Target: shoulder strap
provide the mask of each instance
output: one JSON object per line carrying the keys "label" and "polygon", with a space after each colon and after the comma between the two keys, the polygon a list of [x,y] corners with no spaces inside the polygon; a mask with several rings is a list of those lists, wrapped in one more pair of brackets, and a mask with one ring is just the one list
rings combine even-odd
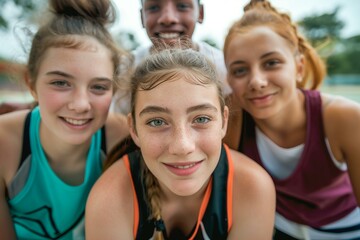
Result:
{"label": "shoulder strap", "polygon": [[231,189],[227,189],[228,184],[229,170],[228,158],[226,150],[223,144],[219,161],[212,175],[213,182],[212,185],[212,191],[210,199],[204,216],[202,220],[205,229],[211,238],[212,239],[224,239],[227,237],[228,229],[228,224],[231,224],[232,221],[229,222],[229,218],[228,213],[228,207],[233,207],[227,205],[227,197],[232,195],[227,192]]}
{"label": "shoulder strap", "polygon": [[29,135],[30,127],[31,115],[32,111],[30,111],[27,115],[25,120],[23,133],[22,148],[22,152],[20,162],[18,169],[21,167],[27,157],[31,154],[30,139]]}
{"label": "shoulder strap", "polygon": [[143,166],[141,166],[143,162],[140,150],[136,150],[128,154],[129,161],[130,165],[130,169],[138,203],[139,222],[136,235],[136,239],[149,239],[153,235],[154,229],[154,223],[153,219],[149,219],[149,216],[151,216],[151,211],[148,206],[146,198],[146,189],[145,189],[141,173]]}
{"label": "shoulder strap", "polygon": [[101,150],[106,154],[107,154],[107,150],[106,135],[106,131],[105,124],[101,129]]}

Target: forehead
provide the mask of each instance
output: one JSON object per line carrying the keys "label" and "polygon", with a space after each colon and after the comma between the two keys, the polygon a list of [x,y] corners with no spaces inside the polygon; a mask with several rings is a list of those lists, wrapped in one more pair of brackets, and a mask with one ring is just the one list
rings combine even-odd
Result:
{"label": "forehead", "polygon": [[142,5],[147,2],[155,2],[159,3],[166,2],[172,2],[176,3],[181,2],[193,2],[195,5],[196,3],[200,4],[200,0],[140,0],[141,4]]}
{"label": "forehead", "polygon": [[203,85],[197,84],[188,80],[184,78],[177,78],[177,79],[166,81],[162,83],[154,88],[150,90],[142,91],[138,91],[137,96],[137,101],[136,105],[142,108],[148,105],[154,105],[159,106],[170,109],[181,109],[190,107],[194,105],[205,104],[209,104],[214,105],[219,107],[220,105],[217,88],[215,84],[209,84]]}
{"label": "forehead", "polygon": [[[235,33],[230,42],[228,47],[226,51],[228,58],[231,58],[231,56],[235,56],[250,55],[255,56],[257,53],[262,54],[265,52],[277,52],[285,54],[293,52],[293,48],[286,39],[281,36],[269,27],[262,26],[253,28],[243,33]],[[230,59],[226,59],[229,63]]]}

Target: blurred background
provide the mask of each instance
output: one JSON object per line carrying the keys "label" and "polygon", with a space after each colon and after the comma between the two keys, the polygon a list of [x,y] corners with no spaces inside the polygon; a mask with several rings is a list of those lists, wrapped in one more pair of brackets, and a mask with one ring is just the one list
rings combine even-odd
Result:
{"label": "blurred background", "polygon": [[[354,100],[360,102],[360,13],[360,0],[271,0],[272,4],[280,10],[289,14],[298,24],[302,33],[307,37],[326,61],[328,66],[328,75],[321,88],[325,92],[341,95]],[[33,32],[37,29],[38,24],[46,19],[47,0],[0,0],[0,53],[0,103],[4,101],[14,101],[19,102],[30,101],[31,97],[28,92],[24,83],[25,66]],[[194,35],[194,39],[206,42],[222,50],[223,40],[230,25],[242,15],[244,5],[249,1],[233,0],[201,0],[205,8],[205,19],[203,23],[197,25]],[[117,7],[118,20],[110,29],[117,42],[129,51],[141,45],[146,45],[150,44],[145,31],[142,27],[140,17],[140,0],[113,0]]]}

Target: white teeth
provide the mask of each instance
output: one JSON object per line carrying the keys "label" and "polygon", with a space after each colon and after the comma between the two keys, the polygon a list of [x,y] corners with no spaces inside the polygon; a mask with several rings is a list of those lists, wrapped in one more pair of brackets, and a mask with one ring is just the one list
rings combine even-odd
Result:
{"label": "white teeth", "polygon": [[174,165],[173,167],[180,169],[187,169],[192,167],[195,166],[195,163],[188,165],[184,165],[180,166]]}
{"label": "white teeth", "polygon": [[64,118],[66,122],[67,122],[73,125],[79,126],[83,125],[89,121],[90,120],[79,120],[67,118]]}
{"label": "white teeth", "polygon": [[160,38],[169,39],[179,38],[180,34],[178,33],[160,33],[159,36]]}

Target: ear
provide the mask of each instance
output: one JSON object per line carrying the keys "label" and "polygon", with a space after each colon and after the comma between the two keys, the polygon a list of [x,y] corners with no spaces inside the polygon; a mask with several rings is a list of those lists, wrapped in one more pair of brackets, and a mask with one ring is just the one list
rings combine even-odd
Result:
{"label": "ear", "polygon": [[143,12],[143,8],[140,9],[140,13],[141,19],[142,27],[145,28],[144,19]]}
{"label": "ear", "polygon": [[131,114],[130,112],[127,116],[127,122],[129,127],[129,131],[132,138],[135,144],[139,147],[140,147],[140,143],[136,130],[133,119]]}
{"label": "ear", "polygon": [[222,132],[222,138],[226,135],[228,123],[229,115],[229,109],[226,105],[224,108],[223,117],[223,124],[221,132]]}
{"label": "ear", "polygon": [[297,71],[296,76],[296,81],[300,83],[302,80],[304,76],[305,66],[305,59],[303,55],[302,54],[298,56],[297,56],[295,60],[296,62],[296,67]]}
{"label": "ear", "polygon": [[203,4],[199,4],[199,12],[198,21],[197,19],[198,23],[202,24],[201,23],[203,22],[204,18],[204,9]]}
{"label": "ear", "polygon": [[27,86],[29,89],[29,91],[36,102],[38,102],[38,98],[37,93],[35,88],[35,84],[31,84],[34,83],[30,77],[28,72],[27,71],[24,75],[25,82]]}

